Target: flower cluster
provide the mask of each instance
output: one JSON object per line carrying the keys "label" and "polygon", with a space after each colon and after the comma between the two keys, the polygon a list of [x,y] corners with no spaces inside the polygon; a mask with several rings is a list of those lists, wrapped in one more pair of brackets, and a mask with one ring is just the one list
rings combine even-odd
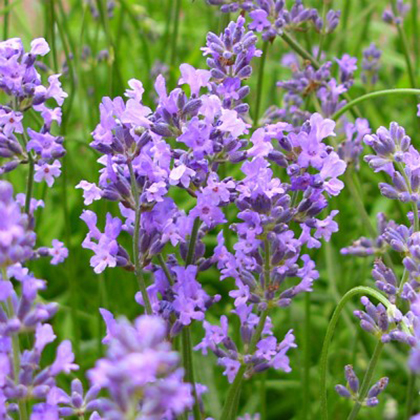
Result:
{"label": "flower cluster", "polygon": [[362,70],[361,77],[363,82],[369,86],[375,85],[378,80],[378,73],[381,66],[380,59],[382,54],[381,50],[376,47],[373,42],[369,47],[363,50]]}
{"label": "flower cluster", "polygon": [[[347,365],[345,368],[345,375],[347,383],[347,387],[340,385],[336,385],[335,389],[338,394],[342,397],[359,401],[359,380],[356,375],[351,365]],[[379,403],[378,396],[380,393],[384,391],[388,384],[388,378],[384,377],[374,384],[369,390],[366,397],[363,402],[363,404],[369,407],[374,407]]]}
{"label": "flower cluster", "polygon": [[[324,218],[319,217],[328,205],[328,198],[339,194],[344,185],[338,178],[345,172],[346,164],[325,140],[336,135],[333,121],[314,114],[298,127],[285,122],[267,124],[254,130],[249,139],[248,108],[242,101],[250,89],[241,83],[251,75],[251,60],[261,54],[256,47],[257,37],[245,28],[245,19],[240,16],[236,22],[231,22],[219,36],[209,33],[203,51],[211,70],[197,69],[187,64],[180,65],[179,86],[168,93],[163,75],[156,78],[157,105],[153,110],[142,103],[144,90],[141,81],[131,79],[124,98],[104,98],[100,106],[101,120],[94,131],[91,146],[102,154],[98,161],[102,165],[98,185],[84,180],[76,187],[82,189],[86,205],[102,198],[118,202],[120,213],[118,217],[108,214],[103,232],[97,227],[97,215],[86,209],[81,217],[87,224],[89,231],[82,245],[95,253],[90,262],[95,272],[100,273],[107,267],[122,267],[137,274],[141,287],[135,299],[146,311],[164,320],[169,338],[185,331],[194,320],[202,322],[207,333],[196,349],[215,353],[230,382],[238,374],[251,375],[271,367],[289,372],[288,350],[296,346],[292,329],[278,342],[273,333],[269,314],[274,308],[288,306],[298,294],[312,291],[313,282],[319,275],[306,249],[320,248],[322,239],[328,240],[339,228],[334,218],[338,211],[333,211]],[[237,350],[242,347],[229,337],[227,318],[221,318],[222,327],[214,327],[204,319],[209,307],[220,300],[220,295],[210,296],[199,281],[199,273],[212,267],[219,269],[221,279],[233,279],[236,285],[229,293],[241,324],[241,338],[246,347],[245,353]],[[237,238],[232,251],[225,244],[223,231],[218,232],[218,245],[210,252],[203,240],[210,231],[227,222],[225,208],[238,208],[237,222],[230,226]],[[224,177],[219,169],[227,164],[240,166],[240,177]],[[193,207],[183,207],[172,198],[174,190],[190,198]],[[133,255],[120,244],[120,234],[132,235]],[[147,287],[142,271],[151,273],[152,283]]]}
{"label": "flower cluster", "polygon": [[[0,157],[10,159],[0,167],[0,173],[5,173],[14,169],[20,164],[28,163],[32,166],[35,162],[35,181],[40,182],[45,180],[49,187],[54,183],[54,179],[61,174],[61,165],[58,159],[64,155],[63,138],[56,136],[51,133],[53,122],[60,124],[62,116],[61,107],[67,95],[62,89],[58,74],[49,75],[47,86],[42,85],[41,76],[37,70],[37,58],[46,55],[49,51],[49,46],[43,38],[39,38],[32,41],[30,51],[25,53],[21,40],[16,37],[0,43],[0,59],[2,63],[0,74],[0,90],[8,95],[9,101],[6,105],[2,105],[0,111],[0,125],[1,129],[0,144]],[[25,131],[23,124],[24,114],[30,110],[34,111],[42,122],[40,129],[36,130],[29,128]],[[46,105],[46,101],[52,98],[58,106],[51,109]]]}
{"label": "flower cluster", "polygon": [[[60,242],[53,244],[56,254],[47,248],[34,250],[36,235],[30,228],[28,215],[21,212],[21,205],[14,199],[12,186],[4,181],[0,181],[0,211],[2,222],[0,230],[1,243],[0,254],[1,277],[0,282],[0,340],[2,344],[0,355],[0,398],[2,402],[0,412],[2,418],[9,419],[14,412],[22,412],[28,400],[45,401],[34,406],[34,413],[46,405],[50,405],[50,399],[56,388],[56,376],[63,372],[67,373],[79,367],[75,364],[70,341],[62,341],[58,347],[55,360],[51,365],[43,367],[41,361],[43,349],[57,338],[48,322],[56,313],[58,306],[54,303],[43,303],[38,301],[38,291],[46,289],[46,281],[35,278],[22,264],[26,261],[41,256],[53,255],[53,264],[61,261],[67,252]],[[29,348],[20,349],[20,336],[31,334],[34,338]],[[33,203],[34,208],[38,203]]]}
{"label": "flower cluster", "polygon": [[252,31],[262,33],[262,38],[267,41],[272,40],[278,35],[281,35],[283,31],[299,31],[306,28],[307,25],[312,25],[318,31],[328,34],[334,31],[339,22],[340,11],[328,10],[324,20],[319,14],[317,10],[312,8],[306,8],[303,4],[302,0],[296,0],[290,10],[287,8],[284,0],[208,0],[208,3],[215,6],[220,6],[220,10],[225,13],[233,13],[241,10],[248,13],[251,20],[249,27]]}
{"label": "flower cluster", "polygon": [[95,367],[88,372],[88,377],[95,389],[106,389],[109,395],[108,399],[101,399],[95,404],[106,419],[139,418],[151,419],[174,418],[192,405],[192,397],[190,384],[183,383],[183,371],[179,366],[179,357],[177,353],[171,350],[171,346],[166,339],[167,332],[165,322],[159,317],[143,315],[137,318],[133,325],[126,320],[115,320],[109,311],[102,309],[101,313],[107,325],[107,334],[103,341],[108,347],[106,358],[98,360]]}

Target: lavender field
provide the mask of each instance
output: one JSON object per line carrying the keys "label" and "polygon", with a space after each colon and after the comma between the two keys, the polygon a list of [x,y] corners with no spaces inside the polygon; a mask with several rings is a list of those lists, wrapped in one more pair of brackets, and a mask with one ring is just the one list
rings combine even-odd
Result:
{"label": "lavender field", "polygon": [[0,0],[0,358],[0,420],[342,420],[420,420],[420,23],[419,0]]}

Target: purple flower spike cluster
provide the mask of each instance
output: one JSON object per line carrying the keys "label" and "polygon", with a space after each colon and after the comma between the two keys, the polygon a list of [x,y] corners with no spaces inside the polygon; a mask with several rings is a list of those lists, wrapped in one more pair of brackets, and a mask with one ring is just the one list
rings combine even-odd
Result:
{"label": "purple flower spike cluster", "polygon": [[[351,399],[355,401],[359,401],[359,380],[350,364],[345,367],[345,375],[347,383],[347,387],[342,385],[336,385],[335,389],[338,394],[344,398]],[[374,384],[369,390],[366,397],[362,402],[365,406],[369,407],[373,407],[379,404],[378,395],[385,390],[388,384],[388,378],[384,377]]]}
{"label": "purple flower spike cluster", "polygon": [[[319,68],[315,69],[313,65],[305,62],[299,68],[299,64],[293,65],[293,70],[292,79],[278,82],[277,86],[286,91],[283,97],[284,108],[277,109],[275,113],[271,110],[275,118],[284,121],[288,121],[295,126],[299,126],[310,117],[310,113],[305,110],[305,104],[312,97],[319,101],[324,116],[330,117],[345,105],[346,101],[343,96],[350,88],[353,85],[354,73],[357,68],[357,59],[346,54],[340,59],[336,59],[339,71],[339,81],[332,76],[332,62],[328,61],[321,65]],[[356,123],[356,130],[360,130],[364,120],[359,119]]]}
{"label": "purple flower spike cluster", "polygon": [[[9,102],[0,107],[0,125],[1,129],[0,142],[0,156],[9,160],[0,167],[0,173],[5,173],[14,169],[20,164],[35,162],[35,181],[40,182],[44,180],[49,186],[53,186],[54,181],[61,173],[61,165],[58,159],[64,155],[63,138],[54,135],[50,132],[55,121],[59,126],[62,117],[61,108],[67,95],[62,89],[58,74],[49,76],[47,85],[42,85],[41,76],[37,70],[37,58],[46,55],[50,50],[48,44],[42,37],[32,41],[30,51],[25,53],[21,40],[16,37],[0,43],[0,60],[2,64],[0,72],[0,90],[7,94]],[[26,131],[23,125],[24,114],[30,110],[36,111],[42,122],[40,129],[35,130],[29,127]],[[51,109],[46,105],[46,101],[52,98],[58,106]]]}
{"label": "purple flower spike cluster", "polygon": [[364,83],[370,86],[375,85],[378,80],[378,73],[381,66],[380,59],[382,54],[381,50],[376,47],[373,42],[370,46],[363,51],[362,69],[361,78]]}
{"label": "purple flower spike cluster", "polygon": [[391,9],[393,10],[387,9],[385,10],[382,16],[383,20],[387,23],[397,25],[401,25],[403,22],[405,17],[409,11],[410,9],[410,5],[405,3],[404,0],[396,0],[395,4],[395,8]]}
{"label": "purple flower spike cluster", "polygon": [[[32,400],[38,403],[33,408],[35,413],[51,405],[52,395],[57,391],[56,378],[61,372],[68,373],[79,368],[75,363],[70,341],[63,341],[58,346],[55,360],[48,366],[42,366],[41,361],[43,349],[57,338],[48,322],[56,313],[58,306],[54,303],[43,303],[38,301],[38,291],[46,288],[46,281],[35,278],[22,264],[28,260],[54,254],[49,248],[34,249],[36,234],[32,231],[28,215],[21,212],[21,205],[14,199],[12,186],[4,181],[0,181],[0,218],[2,222],[0,228],[0,265],[1,269],[0,288],[0,340],[1,344],[0,359],[0,418],[12,419],[15,412],[22,413],[27,401]],[[62,260],[67,251],[60,242],[54,244],[56,253],[53,257],[53,264]],[[33,335],[30,347],[22,350],[19,344],[19,335]],[[34,207],[38,204],[34,202]]]}
{"label": "purple flower spike cluster", "polygon": [[[205,337],[195,348],[206,354],[210,349],[217,357],[231,383],[238,373],[248,377],[272,367],[287,372],[291,371],[287,351],[297,346],[291,329],[281,341],[275,337],[269,314],[277,308],[288,306],[298,294],[312,291],[313,282],[320,277],[307,251],[321,246],[321,239],[328,241],[339,226],[334,220],[338,210],[322,216],[328,205],[328,198],[339,194],[344,186],[339,177],[345,172],[346,164],[326,141],[335,135],[335,122],[314,113],[305,123],[295,126],[285,122],[264,125],[254,130],[249,139],[248,106],[241,101],[250,91],[243,83],[251,74],[251,60],[261,54],[256,48],[257,37],[245,28],[245,19],[240,16],[236,22],[231,22],[220,36],[208,33],[204,54],[211,70],[197,69],[187,64],[181,64],[178,87],[168,92],[163,75],[156,78],[157,105],[153,110],[142,103],[144,88],[140,81],[131,79],[124,98],[104,98],[100,107],[101,121],[95,129],[91,146],[102,154],[98,161],[102,167],[97,184],[82,180],[76,187],[83,190],[85,205],[103,199],[119,202],[120,215],[107,215],[104,229],[99,228],[96,213],[86,209],[81,217],[90,229],[82,245],[94,252],[91,264],[97,274],[109,267],[123,267],[139,276],[143,270],[151,274],[151,283],[140,288],[135,300],[150,313],[165,321],[164,329],[169,339],[186,330],[194,321],[203,322]],[[235,307],[233,313],[240,319],[242,344],[230,338],[228,317],[221,317],[221,327],[212,325],[205,320],[207,310],[221,299],[220,295],[210,296],[200,282],[200,272],[216,267],[222,280],[228,279],[235,284],[229,292]],[[133,396],[144,385],[135,383],[120,388],[110,379],[116,375],[113,364],[118,364],[115,354],[134,360],[138,356],[131,347],[117,352],[112,344],[108,361],[100,361],[91,375],[110,391],[113,402],[110,409],[118,413],[130,410]],[[218,245],[212,250],[206,248],[205,236],[227,222],[237,238],[231,250],[225,243],[223,229],[218,232]],[[126,346],[123,339],[134,327],[119,323],[115,346]],[[238,165],[238,177],[225,177],[220,169],[227,165]],[[120,235],[132,236],[134,250],[130,252],[120,244]],[[191,204],[181,205],[172,198],[174,193],[189,198]],[[106,317],[109,331],[116,324],[108,313]],[[229,210],[233,206],[240,211],[234,221]],[[186,391],[183,405],[179,413],[189,405]],[[177,382],[183,381],[181,370],[175,374]],[[121,381],[133,381],[127,372]],[[141,318],[147,324],[156,318]]]}
{"label": "purple flower spike cluster", "polygon": [[272,41],[277,35],[281,35],[283,31],[299,31],[306,28],[306,26],[311,25],[318,31],[322,31],[327,34],[332,33],[339,23],[340,12],[329,10],[325,16],[325,20],[321,17],[316,9],[307,8],[302,4],[302,0],[295,0],[293,6],[288,10],[284,0],[207,0],[209,4],[216,6],[220,6],[220,10],[225,13],[234,13],[240,10],[244,12],[248,12],[251,20],[248,28],[255,32],[262,33],[262,38],[267,41]]}
{"label": "purple flower spike cluster", "polygon": [[170,343],[166,339],[167,330],[165,323],[160,317],[143,315],[137,318],[133,325],[126,320],[115,320],[111,313],[102,308],[101,312],[107,325],[107,334],[102,342],[108,346],[107,357],[98,360],[95,367],[88,372],[88,377],[95,389],[106,389],[110,397],[99,399],[95,405],[103,415],[102,419],[113,420],[133,418],[152,419],[174,418],[182,413],[191,406],[193,401],[190,384],[183,383],[183,371],[179,366],[179,355],[171,349]]}
{"label": "purple flower spike cluster", "polygon": [[[375,134],[365,134],[364,143],[372,148],[375,153],[367,155],[364,159],[375,172],[384,172],[392,181],[379,183],[380,192],[387,198],[411,204],[412,211],[407,213],[408,224],[399,224],[392,220],[387,220],[384,214],[378,214],[378,236],[374,238],[362,238],[342,250],[342,254],[351,254],[360,256],[375,255],[379,257],[375,260],[372,273],[376,286],[388,301],[388,307],[381,303],[374,305],[366,296],[361,299],[365,311],[357,310],[353,313],[360,321],[361,327],[384,343],[398,341],[411,347],[409,366],[414,372],[420,372],[420,284],[418,280],[420,271],[420,236],[418,206],[420,197],[419,192],[420,179],[419,164],[419,152],[413,146],[403,127],[393,121],[388,129],[380,127]],[[397,253],[404,268],[403,276],[399,278],[393,268],[389,253]],[[348,396],[343,387],[339,386],[338,392],[344,396]],[[374,393],[382,387],[377,384]],[[404,301],[410,305],[408,312]]]}

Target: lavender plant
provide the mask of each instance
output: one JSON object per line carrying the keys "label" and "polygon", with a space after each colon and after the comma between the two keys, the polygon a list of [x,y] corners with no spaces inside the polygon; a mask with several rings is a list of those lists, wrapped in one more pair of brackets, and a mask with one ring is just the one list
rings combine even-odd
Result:
{"label": "lavender plant", "polygon": [[[165,29],[152,17],[157,5],[138,6],[129,1],[88,1],[74,7],[58,1],[45,2],[46,38],[34,38],[27,53],[20,38],[7,39],[14,5],[4,2],[4,39],[0,44],[0,159],[0,329],[0,418],[28,420],[72,418],[97,420],[244,419],[290,418],[360,418],[407,418],[418,412],[416,377],[420,371],[419,316],[419,215],[420,189],[419,152],[409,135],[420,91],[417,87],[418,48],[406,34],[417,31],[417,5],[397,0],[380,9],[387,34],[374,40],[369,25],[379,7],[360,3],[360,43],[349,39],[352,4],[345,1],[341,12],[336,5],[272,0],[207,0],[209,6],[190,4],[191,10],[202,7],[216,19],[207,22],[213,29],[200,39],[201,50],[191,46],[200,25],[186,37],[180,24],[188,13],[181,0],[169,1]],[[389,108],[375,110],[370,101],[398,95],[414,96],[401,120],[389,123]],[[50,216],[56,205],[64,208],[65,240],[44,241],[43,235],[60,238],[61,221]],[[122,69],[129,24],[134,31],[129,65]],[[68,29],[66,16],[78,16],[78,7],[84,11],[77,32]],[[66,267],[70,299],[56,266],[71,257]],[[394,35],[402,55],[391,61],[388,49]],[[275,398],[282,388],[295,395],[293,413],[290,402]],[[97,282],[82,278],[86,255]],[[342,345],[330,366],[329,355],[335,339]],[[394,393],[395,388],[407,394],[404,405]],[[61,197],[45,187],[62,186]],[[346,327],[334,334],[342,314]],[[319,354],[320,379],[315,373],[315,357]],[[353,232],[356,212],[362,232]],[[48,283],[37,274],[48,267]],[[381,198],[374,202],[376,177]],[[61,80],[71,86],[67,94],[61,85]],[[349,302],[359,295],[361,306]],[[339,383],[343,365],[346,382]],[[164,45],[160,54],[155,47],[160,41]],[[328,371],[334,372],[334,381],[328,381]],[[88,208],[80,210],[80,196]],[[369,275],[362,267],[372,265]],[[351,347],[341,343],[351,338]]]}

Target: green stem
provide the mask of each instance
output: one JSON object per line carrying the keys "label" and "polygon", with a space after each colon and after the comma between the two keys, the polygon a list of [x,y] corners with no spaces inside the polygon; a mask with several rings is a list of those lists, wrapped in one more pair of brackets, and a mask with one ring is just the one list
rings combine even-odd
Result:
{"label": "green stem", "polygon": [[174,26],[172,35],[172,39],[170,61],[171,65],[175,66],[176,64],[175,59],[176,61],[177,49],[177,43],[179,28],[180,13],[181,11],[182,0],[175,0],[176,4],[175,5],[175,13]]}
{"label": "green stem", "polygon": [[59,71],[57,48],[56,47],[55,26],[56,20],[55,15],[55,11],[54,0],[49,0],[49,14],[48,16],[50,21],[49,22],[49,40],[48,40],[51,46],[52,55],[53,59],[53,68],[56,73]]}
{"label": "green stem", "polygon": [[4,0],[4,12],[5,10],[4,17],[3,38],[3,40],[7,40],[8,39],[9,23],[9,17],[10,13],[9,6],[9,0]]}
{"label": "green stem", "polygon": [[340,117],[347,111],[352,109],[356,105],[365,101],[379,97],[390,95],[420,95],[420,89],[406,88],[399,88],[395,89],[390,89],[373,92],[363,95],[349,102],[345,105],[330,118],[336,121]]}
{"label": "green stem", "polygon": [[190,238],[190,241],[187,255],[185,265],[187,266],[193,264],[194,260],[195,252],[195,247],[199,229],[200,225],[200,218],[195,218]]}
{"label": "green stem", "polygon": [[363,404],[368,392],[376,366],[379,360],[382,351],[384,346],[384,344],[380,339],[376,345],[374,352],[368,366],[368,368],[363,380],[359,393],[358,397],[349,416],[348,415],[348,420],[355,420]]}
{"label": "green stem", "polygon": [[261,376],[260,385],[260,412],[261,420],[266,420],[267,418],[267,399],[266,392],[267,372],[263,372],[260,376]]}
{"label": "green stem", "polygon": [[270,244],[267,238],[264,241],[265,258],[264,265],[264,279],[265,285],[264,283],[264,288],[268,288],[270,284],[270,275],[271,271],[270,256]]}
{"label": "green stem", "polygon": [[25,206],[25,211],[29,216],[30,214],[30,205],[33,191],[34,179],[34,161],[32,156],[30,152],[28,152],[28,157],[29,167],[27,185],[26,191]]}
{"label": "green stem", "polygon": [[406,408],[405,419],[408,420],[411,418],[413,411],[414,399],[415,395],[417,395],[415,384],[416,380],[416,374],[414,373],[410,373],[408,385],[407,390],[406,404]]}
{"label": "green stem", "polygon": [[349,190],[359,214],[361,217],[368,233],[374,239],[377,235],[376,231],[373,225],[367,212],[363,202],[358,192],[351,174],[349,171],[346,171],[345,176],[346,185],[348,186]]}
{"label": "green stem", "polygon": [[327,8],[327,3],[329,3],[329,0],[323,0],[322,14],[322,18],[323,26],[320,33],[319,46],[317,56],[317,60],[319,60],[321,56],[322,52],[322,50],[326,34],[325,29],[326,18]]}
{"label": "green stem", "polygon": [[[193,411],[194,419],[197,420],[201,419],[201,416],[198,398],[195,383],[194,367],[193,365],[192,348],[190,330],[189,326],[185,326],[182,330],[182,352],[183,364],[185,371],[185,379],[192,385],[194,400]],[[195,218],[190,238],[190,241],[185,264],[186,267],[194,263],[195,249],[200,223],[200,218]]]}
{"label": "green stem", "polygon": [[161,253],[159,253],[157,257],[159,261],[159,263],[163,270],[170,284],[173,285],[174,283],[173,279],[166,263]]}
{"label": "green stem", "polygon": [[[347,0],[344,5],[343,7],[343,11],[341,19],[342,29],[343,33],[345,34],[349,33],[347,32],[348,26],[348,20],[350,13],[351,6],[352,0]],[[346,52],[346,45],[348,38],[348,36],[343,36],[341,42],[340,47],[340,51],[341,55],[345,50]]]}
{"label": "green stem", "polygon": [[185,371],[185,377],[186,381],[190,383],[192,387],[194,400],[193,411],[194,420],[200,420],[201,418],[200,407],[199,407],[197,391],[196,390],[194,372],[193,363],[192,348],[190,328],[184,327],[182,330],[182,354],[183,364]]}
{"label": "green stem", "polygon": [[310,382],[310,340],[311,324],[310,301],[310,293],[305,293],[305,307],[304,330],[304,363],[303,386],[303,418],[304,420],[308,419],[309,412],[310,398],[309,386]]}
{"label": "green stem", "polygon": [[[238,401],[241,389],[243,378],[247,367],[246,364],[242,364],[238,371],[232,384],[229,389],[225,404],[221,415],[220,420],[232,420],[236,418],[236,402]],[[260,338],[268,315],[269,309],[265,309],[260,316],[259,322],[253,335],[248,349],[247,354],[253,354],[256,348],[258,342]]]}
{"label": "green stem", "polygon": [[146,284],[142,272],[142,268],[140,263],[139,252],[140,254],[139,245],[139,237],[140,225],[141,211],[139,199],[140,195],[132,164],[132,163],[129,159],[128,164],[131,182],[132,192],[134,196],[135,206],[135,217],[133,237],[133,256],[134,260],[135,272],[137,279],[140,291],[143,298],[146,313],[150,315],[153,313],[149,297],[147,291]]}
{"label": "green stem", "polygon": [[319,69],[320,68],[320,64],[318,60],[314,57],[307,51],[294,39],[287,34],[287,32],[283,32],[281,35],[282,39],[300,56],[305,59],[309,61],[315,69]]}
{"label": "green stem", "polygon": [[254,114],[254,126],[257,126],[260,114],[261,101],[262,97],[262,93],[264,77],[264,69],[268,53],[269,41],[264,41],[263,47],[258,76],[256,102]]}
{"label": "green stem", "polygon": [[326,384],[329,348],[334,332],[340,316],[347,302],[355,296],[358,295],[369,295],[379,301],[387,308],[391,307],[392,305],[386,297],[372,288],[363,286],[359,286],[350,290],[342,297],[333,314],[327,329],[322,349],[320,363],[320,380],[321,416],[323,420],[328,420],[328,405]]}
{"label": "green stem", "polygon": [[413,49],[415,57],[415,69],[418,70],[419,60],[420,60],[419,43],[418,41],[420,36],[418,26],[418,0],[412,0],[411,4],[411,8],[412,26],[414,45]]}
{"label": "green stem", "polygon": [[[401,20],[401,23],[396,23],[398,33],[403,47],[403,52],[405,59],[411,87],[415,88],[416,84],[413,66],[411,61],[410,52],[410,47],[409,49],[407,38],[403,28],[403,24]],[[398,15],[396,0],[392,0],[391,4],[394,14]],[[410,12],[413,13],[413,11]]]}

